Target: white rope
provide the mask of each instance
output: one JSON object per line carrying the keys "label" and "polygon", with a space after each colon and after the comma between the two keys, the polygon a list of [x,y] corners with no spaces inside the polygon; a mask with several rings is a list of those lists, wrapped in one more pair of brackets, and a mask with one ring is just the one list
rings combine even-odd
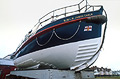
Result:
{"label": "white rope", "polygon": [[[53,31],[57,38],[61,39],[62,40],[68,40],[73,38],[78,32],[80,28],[80,23],[76,31],[71,37],[67,38],[62,38],[59,36],[58,35],[55,31],[55,28]],[[81,21],[80,20],[80,22],[81,22]]]}
{"label": "white rope", "polygon": [[[59,37],[55,31],[55,29],[53,29],[53,31],[50,37],[46,43],[42,44],[40,44],[36,36],[36,41],[39,46],[43,46],[47,44],[48,44],[48,41],[49,43],[55,33],[55,36],[59,39],[64,40],[68,40],[73,38],[78,32],[80,28],[80,24],[79,24],[77,29],[73,35],[71,37],[67,38],[63,38]],[[81,21],[80,20],[80,22],[81,22]]]}
{"label": "white rope", "polygon": [[39,43],[37,38],[36,36],[36,41],[39,46],[43,46],[47,44],[48,44],[48,43],[52,38],[54,33],[53,31],[50,37],[46,43],[42,44]]}

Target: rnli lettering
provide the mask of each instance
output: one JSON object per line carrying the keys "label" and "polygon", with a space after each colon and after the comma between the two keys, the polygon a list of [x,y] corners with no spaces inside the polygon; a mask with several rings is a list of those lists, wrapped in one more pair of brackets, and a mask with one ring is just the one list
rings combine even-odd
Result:
{"label": "rnli lettering", "polygon": [[80,15],[79,16],[67,18],[68,19],[64,19],[64,23],[65,22],[73,20],[78,19],[85,17],[88,17],[93,15],[93,13],[88,14]]}

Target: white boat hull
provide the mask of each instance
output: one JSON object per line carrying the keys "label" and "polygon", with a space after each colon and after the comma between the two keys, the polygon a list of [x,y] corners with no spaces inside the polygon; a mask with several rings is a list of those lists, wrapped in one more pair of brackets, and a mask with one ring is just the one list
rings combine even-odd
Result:
{"label": "white boat hull", "polygon": [[97,58],[99,54],[99,52],[97,53],[98,49],[99,50],[101,42],[101,37],[97,38],[86,40],[75,42],[70,43],[56,46],[40,50],[27,54],[18,58],[14,60],[14,64],[19,68],[25,68],[27,69],[34,68],[38,67],[37,68],[43,65],[47,67],[51,67],[50,66],[54,68],[61,69],[66,69],[71,68],[69,69],[78,71],[83,69],[91,65]]}

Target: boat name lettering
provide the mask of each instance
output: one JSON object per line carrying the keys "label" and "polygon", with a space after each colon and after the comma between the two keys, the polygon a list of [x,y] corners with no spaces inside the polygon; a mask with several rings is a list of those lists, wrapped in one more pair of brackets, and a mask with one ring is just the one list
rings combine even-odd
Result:
{"label": "boat name lettering", "polygon": [[85,17],[88,17],[93,15],[93,13],[89,13],[89,14],[80,15],[75,17],[71,17],[66,19],[64,19],[64,23],[65,22],[73,20],[78,19]]}

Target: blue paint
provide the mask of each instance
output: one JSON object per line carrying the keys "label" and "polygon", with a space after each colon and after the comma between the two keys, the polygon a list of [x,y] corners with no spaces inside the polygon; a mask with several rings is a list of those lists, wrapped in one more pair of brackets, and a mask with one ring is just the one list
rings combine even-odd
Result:
{"label": "blue paint", "polygon": [[[44,49],[51,47],[52,47],[64,44],[75,42],[85,40],[94,38],[101,37],[101,29],[102,25],[101,24],[87,23],[83,21],[79,23],[80,22],[78,22],[67,25],[64,26],[60,28],[58,28],[55,30],[59,37],[60,36],[62,38],[67,38],[73,35],[76,31],[79,25],[80,25],[80,28],[78,32],[72,39],[66,40],[62,40],[56,37],[55,34],[54,34],[52,38],[47,44],[43,46],[39,46],[36,41],[36,39],[35,39],[27,45],[22,49],[19,52],[17,57],[19,57],[33,52],[36,51]],[[102,15],[103,8],[101,8],[101,9],[97,11],[91,12],[80,14],[74,15],[69,17],[63,18],[54,22],[51,23],[47,25],[41,29],[38,30],[37,33],[45,29],[50,27],[64,22],[64,20],[68,19],[71,20],[71,18],[75,18],[75,17],[89,14],[93,13],[92,14],[91,16],[98,15]],[[47,32],[46,34],[42,35],[39,37],[38,38],[38,42],[41,44],[43,44],[47,42],[51,35],[53,31],[49,31],[51,32]],[[92,31],[84,31],[85,27],[86,26],[92,26]],[[84,18],[83,16],[82,18]]]}

